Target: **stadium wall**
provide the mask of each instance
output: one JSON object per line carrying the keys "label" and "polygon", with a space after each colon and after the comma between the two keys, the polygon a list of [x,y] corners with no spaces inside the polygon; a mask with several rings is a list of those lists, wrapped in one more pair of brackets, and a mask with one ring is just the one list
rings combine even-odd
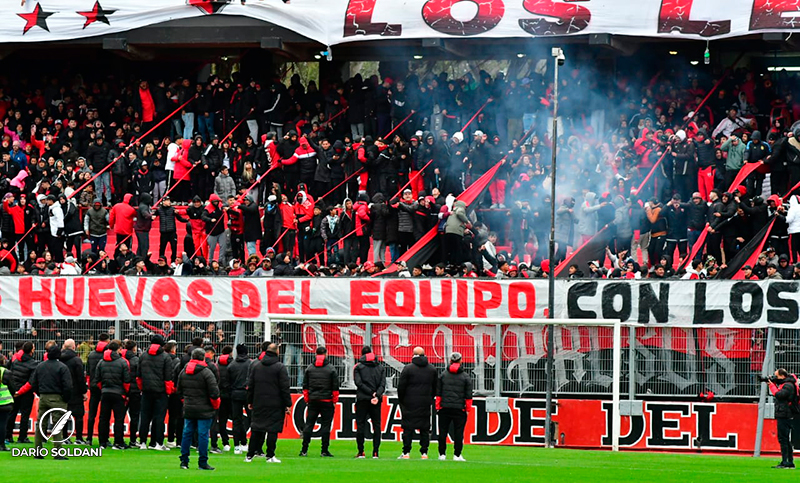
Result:
{"label": "stadium wall", "polygon": [[[629,450],[731,453],[753,453],[756,432],[757,404],[681,402],[649,402],[643,402],[642,416],[622,417],[620,448]],[[544,446],[545,401],[541,399],[509,398],[509,413],[487,413],[485,399],[476,397],[474,411],[469,415],[465,433],[465,442],[472,444],[532,446]],[[581,399],[557,399],[553,419],[558,447],[583,449],[610,449],[611,418],[609,401]],[[350,396],[340,397],[333,422],[332,439],[355,440],[355,398]],[[387,397],[382,402],[382,440],[387,441],[401,441],[401,411],[396,397]],[[281,439],[301,439],[305,408],[302,396],[294,394],[292,410],[285,420]],[[779,452],[776,436],[776,420],[765,420],[762,454]],[[32,415],[37,413],[37,401],[34,405]],[[126,416],[125,429],[127,433],[129,421]],[[229,432],[233,426],[229,421]]]}

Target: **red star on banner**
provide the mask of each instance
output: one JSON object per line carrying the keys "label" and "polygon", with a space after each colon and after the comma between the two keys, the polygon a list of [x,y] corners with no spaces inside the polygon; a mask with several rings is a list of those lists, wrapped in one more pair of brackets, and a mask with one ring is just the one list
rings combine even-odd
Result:
{"label": "red star on banner", "polygon": [[188,4],[196,7],[206,14],[214,14],[220,11],[224,6],[226,4],[219,1],[203,0],[188,0]]}
{"label": "red star on banner", "polygon": [[110,22],[107,16],[113,14],[117,10],[104,10],[99,3],[100,0],[96,1],[92,10],[84,12],[76,12],[80,15],[86,17],[86,20],[83,29],[84,29],[91,24],[98,21],[107,24],[105,25],[110,25]]}
{"label": "red star on banner", "polygon": [[50,32],[46,22],[47,18],[56,12],[48,12],[44,11],[39,3],[37,3],[32,12],[23,14],[16,14],[25,20],[26,24],[23,29],[23,35],[27,33],[31,29],[38,26],[48,32]]}

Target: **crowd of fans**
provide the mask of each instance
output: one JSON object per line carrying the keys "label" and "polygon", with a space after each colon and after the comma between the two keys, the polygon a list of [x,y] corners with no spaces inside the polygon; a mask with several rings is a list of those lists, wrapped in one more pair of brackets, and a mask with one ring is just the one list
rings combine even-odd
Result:
{"label": "crowd of fans", "polygon": [[[553,85],[544,71],[521,79],[481,73],[456,79],[443,74],[393,79],[386,76],[302,84],[296,75],[289,81],[212,77],[199,84],[189,78],[125,83],[110,79],[88,84],[81,77],[5,86],[0,93],[0,197],[0,273],[260,276],[377,274],[396,260],[427,232],[437,229],[436,252],[423,264],[397,266],[400,276],[450,276],[535,277],[548,273]],[[643,72],[611,81],[579,68],[560,80],[556,230],[557,262],[602,230],[608,238],[608,259],[569,268],[570,276],[615,277],[670,276],[680,264],[689,276],[713,276],[775,215],[777,219],[766,244],[792,264],[800,253],[800,225],[800,205],[787,191],[800,180],[800,142],[790,126],[800,117],[800,105],[793,98],[797,80],[788,74],[736,70],[703,102],[713,82],[687,67],[646,79]],[[490,187],[469,206],[455,198],[496,163],[502,163]],[[709,233],[696,261],[681,265],[704,229]],[[730,186],[746,163],[764,163],[740,185]]]}

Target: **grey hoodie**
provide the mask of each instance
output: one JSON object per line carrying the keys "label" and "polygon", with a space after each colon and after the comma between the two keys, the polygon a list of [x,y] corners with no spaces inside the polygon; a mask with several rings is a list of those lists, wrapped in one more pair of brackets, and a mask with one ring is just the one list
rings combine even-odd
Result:
{"label": "grey hoodie", "polygon": [[616,233],[618,238],[631,238],[633,235],[633,231],[631,223],[630,203],[621,195],[614,196],[613,204],[615,208],[615,213],[614,222],[616,226]]}
{"label": "grey hoodie", "polygon": [[223,173],[220,173],[215,180],[215,185],[214,192],[223,200],[227,200],[231,196],[236,196],[236,188],[234,180],[230,176]]}
{"label": "grey hoodie", "polygon": [[596,194],[593,192],[588,192],[584,197],[584,201],[579,207],[577,215],[578,221],[578,234],[582,236],[593,236],[597,231],[597,211],[602,207],[596,203]]}
{"label": "grey hoodie", "polygon": [[466,205],[464,201],[458,200],[454,202],[452,211],[446,222],[445,229],[445,234],[454,234],[463,236],[469,220],[466,215]]}

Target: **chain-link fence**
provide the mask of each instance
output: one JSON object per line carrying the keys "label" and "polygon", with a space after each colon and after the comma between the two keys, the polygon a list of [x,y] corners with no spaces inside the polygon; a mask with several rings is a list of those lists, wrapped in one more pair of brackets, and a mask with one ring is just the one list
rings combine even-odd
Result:
{"label": "chain-link fence", "polygon": [[[136,341],[141,349],[146,348],[152,335],[159,334],[176,343],[179,354],[198,337],[206,345],[213,345],[219,354],[225,345],[246,344],[252,358],[260,353],[263,340],[280,343],[281,356],[288,369],[293,388],[301,388],[305,369],[312,362],[315,349],[321,345],[327,348],[330,362],[337,369],[343,390],[354,389],[353,370],[364,345],[370,345],[385,365],[387,392],[394,393],[403,366],[411,362],[414,348],[422,346],[430,363],[439,370],[445,370],[452,352],[462,353],[464,368],[472,377],[476,395],[535,396],[546,391],[547,329],[545,325],[480,325],[421,323],[335,323],[275,321],[167,322],[86,320],[82,321],[47,320],[41,321],[0,319],[0,337],[3,355],[10,357],[18,343],[30,340],[36,344],[36,358],[42,360],[45,344],[51,340],[60,345],[67,337],[75,340],[78,353],[85,362],[101,333],[108,333],[112,338]],[[620,378],[623,397],[642,399],[662,397],[694,397],[709,390],[718,398],[733,400],[756,400],[759,389],[757,379],[761,372],[767,346],[767,329],[693,328],[648,327],[622,328],[622,370]],[[557,326],[554,331],[554,390],[557,395],[595,397],[610,396],[613,378],[612,365],[612,328],[577,326]],[[775,329],[774,366],[800,372],[800,330]]]}

